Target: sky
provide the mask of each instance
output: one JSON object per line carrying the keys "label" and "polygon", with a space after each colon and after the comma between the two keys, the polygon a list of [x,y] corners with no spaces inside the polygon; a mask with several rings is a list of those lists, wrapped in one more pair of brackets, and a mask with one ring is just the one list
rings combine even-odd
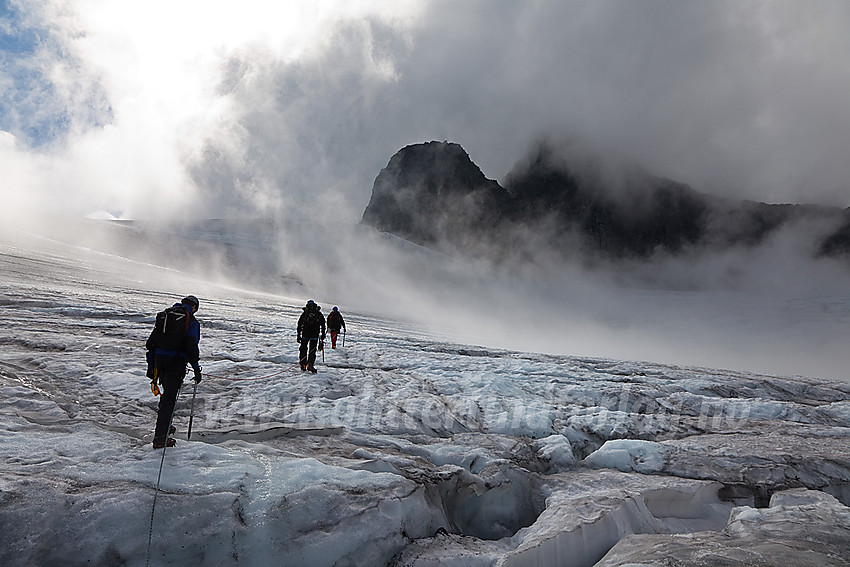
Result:
{"label": "sky", "polygon": [[441,139],[460,143],[487,177],[501,181],[541,136],[569,137],[706,192],[770,202],[809,202],[848,207],[850,164],[845,155],[850,143],[850,4],[842,0],[781,1],[717,0],[682,2],[677,0],[401,1],[216,1],[4,0],[0,6],[0,165],[4,172],[4,217],[20,218],[45,206],[76,214],[135,219],[167,217],[330,217],[356,224],[369,201],[372,183],[392,155],[406,145]]}

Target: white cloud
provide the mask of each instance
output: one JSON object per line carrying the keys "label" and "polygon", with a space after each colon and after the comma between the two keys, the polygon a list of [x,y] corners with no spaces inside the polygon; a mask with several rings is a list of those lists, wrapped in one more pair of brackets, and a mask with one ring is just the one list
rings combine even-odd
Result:
{"label": "white cloud", "polygon": [[[29,64],[39,68],[51,90],[53,115],[66,116],[65,135],[58,143],[32,150],[51,165],[41,174],[41,184],[48,194],[43,201],[61,201],[79,212],[102,209],[133,217],[147,217],[160,214],[164,204],[181,206],[197,213],[226,214],[228,201],[241,200],[239,179],[218,181],[236,192],[200,209],[195,205],[207,196],[206,188],[195,187],[187,166],[203,158],[212,141],[230,147],[240,140],[227,138],[240,130],[232,117],[232,102],[220,89],[222,66],[234,53],[248,52],[282,62],[296,61],[318,47],[328,26],[340,18],[353,18],[380,10],[383,18],[399,20],[417,12],[414,2],[397,2],[390,9],[377,2],[171,2],[113,2],[98,0],[81,0],[77,2],[50,2],[34,6],[18,3],[22,24],[43,28],[56,48],[27,55]],[[93,83],[107,101],[102,108],[92,108],[91,97],[78,94]],[[267,195],[253,203],[258,209],[277,202]],[[11,187],[7,190],[24,193],[23,187]],[[38,105],[29,105],[24,110],[31,113]]]}
{"label": "white cloud", "polygon": [[222,215],[334,206],[355,221],[367,203],[373,178],[398,148],[434,138],[460,142],[489,177],[501,178],[544,130],[566,131],[632,156],[652,171],[708,190],[766,201],[819,202],[848,206],[849,163],[842,154],[850,142],[850,112],[844,96],[850,86],[849,6],[840,0],[816,0],[810,3],[715,0],[708,2],[645,1],[431,2],[328,1],[268,2],[58,0],[34,4],[17,2],[21,26],[42,26],[49,39],[26,63],[41,70],[52,86],[39,102],[18,108],[67,121],[65,143],[32,150],[48,161],[42,184],[46,191],[84,211],[104,209],[130,216],[158,215],[160,200],[191,205],[199,214]]}

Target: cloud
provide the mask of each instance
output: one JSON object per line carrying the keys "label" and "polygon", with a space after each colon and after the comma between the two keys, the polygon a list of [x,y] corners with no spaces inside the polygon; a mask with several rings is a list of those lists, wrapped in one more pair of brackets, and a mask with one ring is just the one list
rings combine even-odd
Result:
{"label": "cloud", "polygon": [[772,202],[815,202],[847,206],[846,165],[841,155],[850,134],[844,127],[850,110],[839,95],[850,85],[850,65],[843,56],[850,41],[838,22],[850,22],[849,10],[840,2],[818,2],[818,10],[790,2],[593,2],[467,2],[460,4],[435,1],[418,17],[401,26],[373,15],[334,23],[315,48],[294,62],[257,49],[234,52],[223,67],[222,84],[234,111],[211,145],[224,144],[246,179],[263,179],[261,193],[278,192],[279,202],[300,209],[338,204],[354,220],[367,202],[373,178],[396,150],[409,143],[445,139],[460,142],[487,175],[501,179],[542,133],[568,133],[631,159],[655,173],[688,183],[703,191]]}
{"label": "cloud", "polygon": [[[82,212],[99,209],[134,217],[160,215],[162,201],[210,216],[263,214],[269,212],[338,209],[347,219],[357,219],[368,201],[371,182],[393,153],[406,144],[445,139],[461,143],[488,177],[501,179],[541,134],[567,133],[624,154],[654,173],[694,185],[701,190],[773,202],[816,202],[847,206],[848,164],[841,153],[848,146],[850,110],[843,95],[850,84],[849,37],[850,9],[842,0],[789,1],[627,2],[617,0],[513,2],[296,2],[111,2],[100,0],[15,4],[3,27],[18,30],[22,42],[36,31],[43,39],[28,53],[5,53],[3,90],[14,102],[2,110],[2,127],[50,158],[61,180],[75,180],[65,188],[48,174],[43,183],[51,194],[72,194]],[[38,146],[45,138],[55,142],[47,149]]]}
{"label": "cloud", "polygon": [[[375,2],[274,3],[250,1],[236,5],[226,2],[139,2],[119,4],[97,0],[81,0],[76,2],[16,3],[6,26],[36,31],[45,37],[31,52],[9,54],[4,60],[15,104],[0,110],[0,125],[34,153],[45,155],[64,186],[58,187],[53,173],[42,176],[46,205],[54,198],[83,213],[101,209],[132,217],[151,217],[179,207],[198,215],[261,214],[278,200],[267,195],[243,206],[244,196],[259,191],[241,165],[252,159],[217,147],[241,143],[239,150],[247,151],[252,142],[238,139],[239,125],[240,110],[222,87],[227,81],[227,63],[238,53],[248,53],[279,62],[294,62],[309,52],[331,22],[378,10]],[[220,153],[233,158],[226,166],[198,178],[194,166]],[[403,17],[414,3],[400,2],[384,12],[384,18]],[[54,129],[50,136],[30,124],[42,122]],[[213,184],[209,187],[195,185],[196,180]],[[30,92],[48,93],[36,99]],[[266,148],[267,153],[279,153],[277,148]]]}
{"label": "cloud", "polygon": [[[844,126],[850,109],[836,94],[847,90],[850,65],[842,55],[850,45],[844,29],[850,18],[850,8],[843,2],[818,2],[804,6],[791,2],[601,2],[496,3],[490,11],[468,2],[459,14],[445,3],[432,4],[429,22],[420,30],[409,70],[426,99],[461,101],[439,107],[465,131],[455,137],[474,154],[485,173],[499,177],[521,153],[523,145],[541,131],[558,128],[618,149],[656,173],[692,184],[705,191],[720,191],[761,200],[820,201],[848,204],[840,154],[850,135]],[[438,85],[452,84],[452,94],[440,97]]]}

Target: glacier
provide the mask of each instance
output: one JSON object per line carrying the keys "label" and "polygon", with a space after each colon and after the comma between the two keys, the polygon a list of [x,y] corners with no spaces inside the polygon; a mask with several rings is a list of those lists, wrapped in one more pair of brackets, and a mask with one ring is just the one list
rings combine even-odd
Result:
{"label": "glacier", "polygon": [[[849,565],[850,557],[850,383],[836,380],[484,347],[395,318],[343,309],[348,327],[345,345],[325,351],[316,376],[299,371],[293,330],[304,298],[204,280],[185,272],[47,239],[35,246],[9,238],[0,242],[0,392],[0,565],[171,565],[401,566]],[[144,344],[157,312],[189,292],[201,297],[203,378],[194,397],[191,382],[185,384],[176,408],[177,447],[156,451],[150,446],[157,402],[145,377]],[[194,413],[191,440],[186,437],[190,411]]]}

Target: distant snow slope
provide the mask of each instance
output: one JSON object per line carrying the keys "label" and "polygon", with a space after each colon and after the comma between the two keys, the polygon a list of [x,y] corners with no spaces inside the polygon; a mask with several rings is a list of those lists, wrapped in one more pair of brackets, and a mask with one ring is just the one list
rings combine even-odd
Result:
{"label": "distant snow slope", "polygon": [[[670,556],[684,566],[756,561],[760,565],[847,565],[850,557],[850,384],[822,379],[774,376],[581,356],[549,355],[461,344],[413,325],[342,307],[348,324],[344,347],[324,351],[317,376],[298,371],[295,324],[303,299],[203,282],[184,273],[53,241],[5,241],[0,244],[0,526],[0,564],[5,565],[427,565],[666,565]],[[193,388],[184,385],[175,414],[178,445],[163,452],[150,446],[156,403],[145,377],[144,346],[156,313],[189,292],[200,297],[201,349],[205,378],[197,388],[191,441],[185,439]],[[160,463],[164,462],[156,509],[152,510]]]}

